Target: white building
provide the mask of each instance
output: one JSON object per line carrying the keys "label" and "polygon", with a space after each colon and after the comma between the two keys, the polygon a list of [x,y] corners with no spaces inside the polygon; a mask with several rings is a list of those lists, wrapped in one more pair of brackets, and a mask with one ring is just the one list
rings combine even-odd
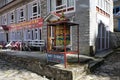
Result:
{"label": "white building", "polygon": [[[80,34],[79,40],[80,38],[80,50],[80,54],[90,55],[91,54],[95,52],[95,53],[106,50],[110,48],[110,32],[113,32],[113,0],[12,0],[12,2],[1,7],[0,9],[1,25],[6,25],[9,27],[10,27],[9,33],[9,37],[8,41],[12,41],[11,40],[15,41],[20,40],[27,41],[42,40],[40,39],[47,40],[46,37],[47,36],[46,31],[46,23],[43,24],[42,18],[43,20],[49,13],[53,12],[59,14],[63,12],[68,19],[73,22],[79,23],[80,27],[79,26],[80,31],[79,36]],[[73,47],[75,47],[76,42],[74,37],[75,35],[75,30],[74,28],[70,28],[69,30],[70,34],[70,45]],[[47,19],[54,19],[54,16],[50,17]],[[4,3],[5,0],[1,0],[0,3]],[[38,26],[36,25],[41,24]]]}

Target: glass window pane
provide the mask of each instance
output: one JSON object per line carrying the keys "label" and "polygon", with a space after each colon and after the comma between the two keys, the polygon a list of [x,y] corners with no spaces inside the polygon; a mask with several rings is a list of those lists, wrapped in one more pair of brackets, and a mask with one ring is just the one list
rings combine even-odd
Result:
{"label": "glass window pane", "polygon": [[56,0],[56,6],[58,6],[62,5],[62,0]]}
{"label": "glass window pane", "polygon": [[73,6],[74,6],[74,0],[68,0],[68,7]]}
{"label": "glass window pane", "polygon": [[39,36],[41,41],[41,28],[39,31]]}
{"label": "glass window pane", "polygon": [[50,11],[54,11],[56,8],[56,0],[50,0]]}
{"label": "glass window pane", "polygon": [[119,7],[116,8],[116,13],[119,12]]}
{"label": "glass window pane", "polygon": [[36,13],[37,11],[37,6],[34,6],[33,9],[33,13]]}

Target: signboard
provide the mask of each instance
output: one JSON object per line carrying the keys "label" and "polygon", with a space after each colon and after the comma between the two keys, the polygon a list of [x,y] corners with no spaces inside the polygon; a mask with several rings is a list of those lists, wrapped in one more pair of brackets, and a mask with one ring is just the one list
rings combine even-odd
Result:
{"label": "signboard", "polygon": [[15,30],[13,29],[17,30],[16,29],[29,28],[27,27],[32,28],[42,27],[43,25],[43,19],[41,18],[37,18],[39,19],[34,19],[29,21],[21,22],[17,24],[14,24],[10,25],[10,29]]}
{"label": "signboard", "polygon": [[57,54],[47,53],[47,61],[58,63],[60,63],[64,64],[64,54]]}

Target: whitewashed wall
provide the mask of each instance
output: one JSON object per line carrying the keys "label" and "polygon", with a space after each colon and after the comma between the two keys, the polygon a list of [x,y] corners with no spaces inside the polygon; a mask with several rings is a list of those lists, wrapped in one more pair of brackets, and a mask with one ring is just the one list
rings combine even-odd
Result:
{"label": "whitewashed wall", "polygon": [[90,0],[90,24],[89,22],[90,26],[90,35],[89,33],[90,37],[90,46],[94,46],[95,44],[95,39],[97,38],[98,28],[98,24],[100,20],[103,22],[105,22],[103,23],[109,26],[110,33],[111,32],[113,32],[113,5],[112,0],[111,1],[110,5],[111,3],[110,9],[110,18],[108,18],[104,16],[100,15],[102,14],[97,13],[96,9],[97,1],[99,0]]}
{"label": "whitewashed wall", "polygon": [[97,27],[96,20],[96,8],[97,0],[92,1],[94,0],[90,0],[90,24],[89,22],[90,26],[90,35],[89,33],[90,37],[90,44],[89,42],[90,46],[93,46],[95,44],[96,34]]}

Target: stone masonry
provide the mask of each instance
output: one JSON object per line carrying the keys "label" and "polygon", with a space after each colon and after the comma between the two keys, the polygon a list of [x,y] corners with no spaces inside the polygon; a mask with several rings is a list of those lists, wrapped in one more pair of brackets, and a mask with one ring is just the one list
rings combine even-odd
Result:
{"label": "stone masonry", "polygon": [[[86,63],[85,65],[79,64],[73,65],[75,64],[68,65],[67,68],[64,68],[64,65],[59,65],[61,64],[56,65],[52,63],[47,63],[46,59],[40,59],[44,57],[40,57],[36,58],[38,57],[28,56],[32,54],[32,53],[27,52],[15,52],[17,51],[9,52],[11,51],[6,52],[2,51],[4,52],[0,52],[0,58],[8,62],[13,63],[13,64],[23,68],[27,69],[36,73],[40,75],[45,76],[50,79],[59,80],[78,80],[78,79],[81,73],[82,74],[86,72],[85,70],[87,70],[84,68],[88,68],[87,67]],[[22,55],[20,55],[21,53],[22,53]],[[23,53],[25,53],[24,54],[23,56]],[[35,55],[34,52],[33,54]],[[38,54],[41,55],[43,54]],[[27,54],[29,55],[26,55]]]}
{"label": "stone masonry", "polygon": [[[80,54],[82,54],[89,55],[90,51],[89,46],[89,0],[76,0],[76,6],[75,21],[77,23],[79,23],[79,32],[80,30],[79,37],[80,35],[79,40],[80,40],[79,43],[80,41],[79,47],[80,45],[80,49],[78,50],[80,50]],[[75,42],[73,39],[73,44]],[[74,30],[73,33],[75,32]]]}

